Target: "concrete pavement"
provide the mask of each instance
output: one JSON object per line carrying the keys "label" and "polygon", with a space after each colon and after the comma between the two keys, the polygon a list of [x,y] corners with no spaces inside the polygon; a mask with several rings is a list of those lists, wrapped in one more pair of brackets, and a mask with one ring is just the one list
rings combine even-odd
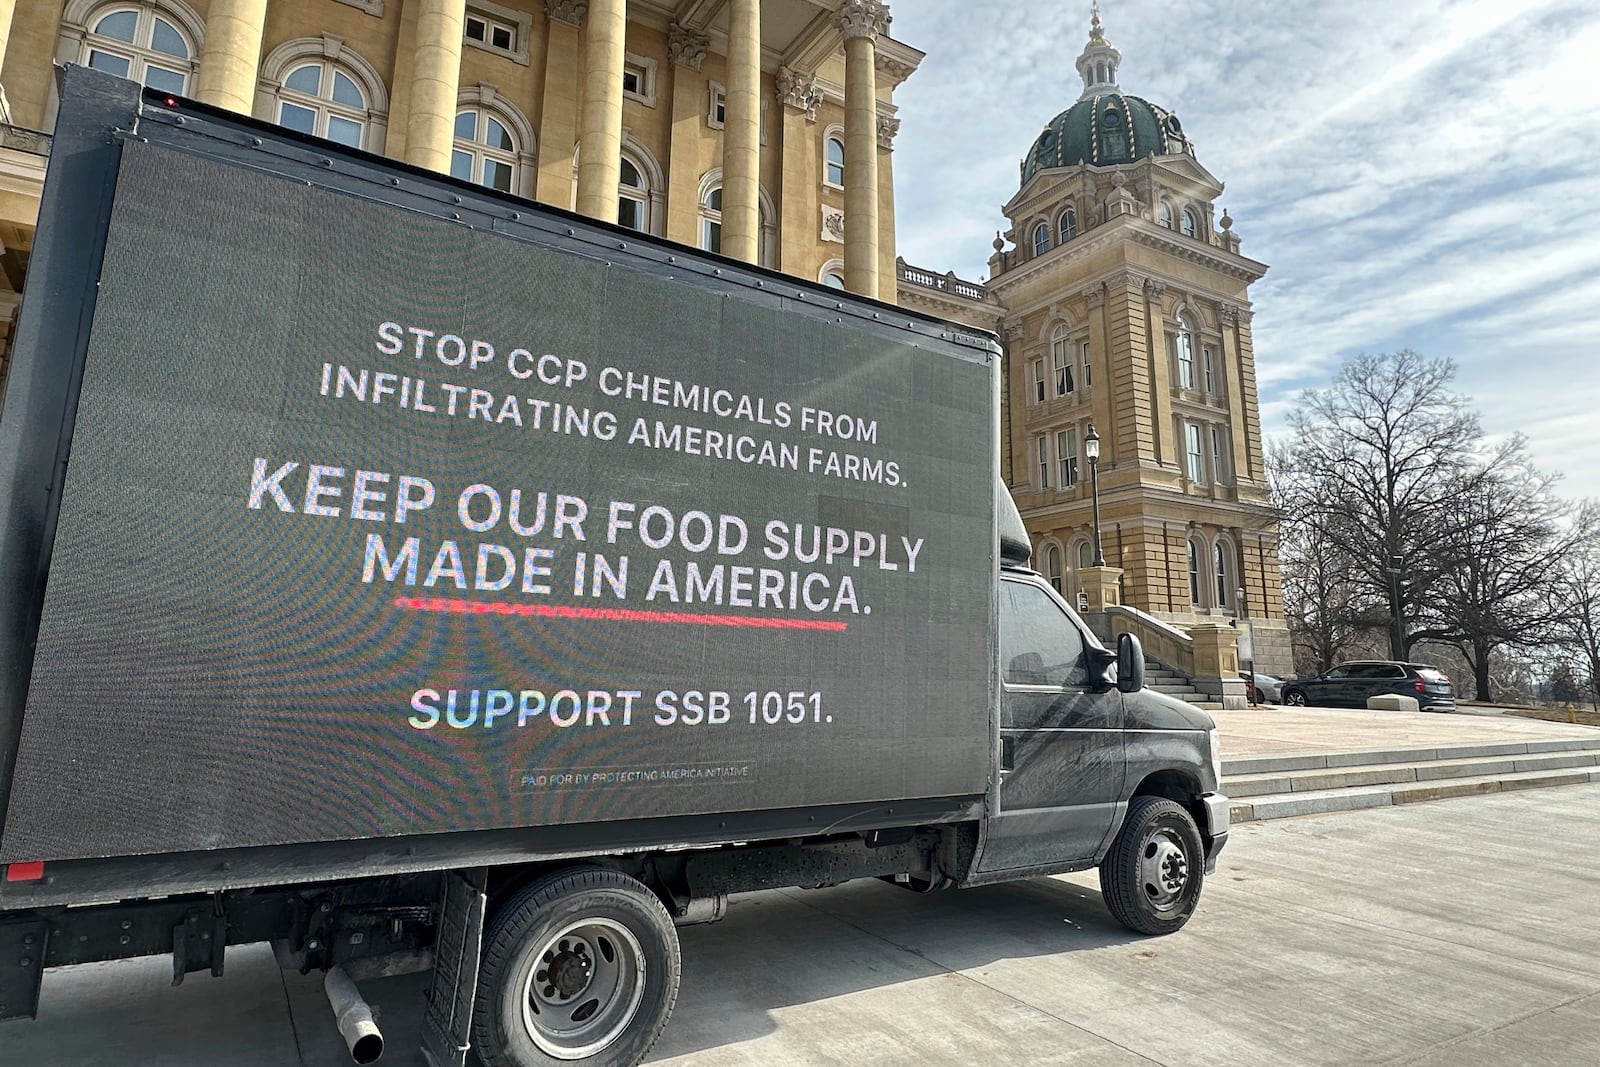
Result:
{"label": "concrete pavement", "polygon": [[1282,708],[1211,711],[1220,731],[1224,758],[1259,755],[1292,754],[1332,751],[1386,750],[1568,738],[1600,741],[1600,728],[1510,716],[1485,717],[1423,712],[1409,713],[1358,709]]}
{"label": "concrete pavement", "polygon": [[[919,897],[874,881],[825,890],[761,893],[738,899],[724,923],[681,930],[686,962],[680,1004],[651,1062],[678,1067],[780,1067],[784,1065],[1157,1064],[1229,1067],[1385,1063],[1456,1067],[1600,1063],[1600,924],[1594,920],[1600,841],[1600,786],[1590,785],[1239,826],[1194,922],[1174,938],[1144,939],[1126,933],[1105,913],[1090,874]],[[183,988],[169,990],[167,960],[138,961],[46,975],[41,1020],[0,1027],[0,1062],[40,1067],[337,1064],[347,1063],[314,976],[280,976],[264,951],[231,953],[227,979],[191,975]],[[383,1063],[412,1066],[420,979],[368,983],[391,1043]]]}

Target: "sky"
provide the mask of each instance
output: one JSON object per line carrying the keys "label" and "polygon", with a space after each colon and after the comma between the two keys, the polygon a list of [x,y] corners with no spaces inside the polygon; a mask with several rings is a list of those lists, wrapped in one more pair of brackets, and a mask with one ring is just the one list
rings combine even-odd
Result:
{"label": "sky", "polygon": [[[1471,397],[1491,438],[1523,432],[1540,467],[1563,473],[1562,493],[1600,498],[1600,0],[1176,0],[1102,0],[1105,36],[1121,53],[1121,88],[1177,112],[1202,164],[1227,187],[1217,203],[1230,212],[1245,255],[1272,268],[1251,290],[1260,396],[1266,429],[1279,435],[1303,391],[1326,385],[1345,357],[1408,347],[1459,363],[1458,388]],[[894,156],[898,251],[910,263],[975,280],[984,277],[1002,205],[1018,190],[1018,162],[1042,127],[1076,100],[1083,86],[1073,64],[1088,38],[1089,0],[894,0],[892,34],[929,54],[896,96],[902,122]]]}

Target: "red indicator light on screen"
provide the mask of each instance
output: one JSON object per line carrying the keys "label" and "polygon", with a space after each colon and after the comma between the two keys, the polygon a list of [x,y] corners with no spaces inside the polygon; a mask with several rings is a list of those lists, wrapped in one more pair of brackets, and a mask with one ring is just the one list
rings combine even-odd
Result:
{"label": "red indicator light on screen", "polygon": [[33,861],[32,862],[12,863],[6,868],[5,882],[24,882],[41,880],[44,876],[44,861]]}

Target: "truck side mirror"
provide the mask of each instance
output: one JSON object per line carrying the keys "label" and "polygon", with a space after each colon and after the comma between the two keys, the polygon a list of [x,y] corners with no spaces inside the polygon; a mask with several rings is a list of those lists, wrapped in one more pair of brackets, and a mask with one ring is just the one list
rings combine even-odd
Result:
{"label": "truck side mirror", "polygon": [[1137,636],[1130,633],[1123,633],[1118,636],[1117,651],[1117,689],[1124,693],[1137,693],[1145,687],[1145,666],[1142,645]]}

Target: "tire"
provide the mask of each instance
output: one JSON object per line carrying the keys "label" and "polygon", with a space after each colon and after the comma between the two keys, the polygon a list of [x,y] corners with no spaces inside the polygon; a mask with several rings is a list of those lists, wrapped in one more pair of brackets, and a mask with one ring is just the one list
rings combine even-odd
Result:
{"label": "tire", "polygon": [[1205,857],[1202,839],[1190,813],[1177,803],[1163,797],[1145,796],[1133,799],[1122,828],[1099,869],[1102,897],[1114,917],[1127,928],[1146,935],[1163,935],[1176,932],[1186,924],[1197,907],[1203,886]]}
{"label": "tire", "polygon": [[1254,702],[1257,704],[1266,704],[1267,700],[1263,691],[1258,688],[1254,692]]}
{"label": "tire", "polygon": [[1308,703],[1305,693],[1299,690],[1290,689],[1284,691],[1283,695],[1284,703],[1289,706],[1298,707],[1306,707]]}
{"label": "tire", "polygon": [[472,1042],[485,1067],[547,1067],[577,1063],[598,1067],[633,1067],[644,1059],[667,1023],[679,989],[681,958],[675,926],[660,900],[639,880],[603,868],[569,868],[537,881],[504,902],[485,931]]}

